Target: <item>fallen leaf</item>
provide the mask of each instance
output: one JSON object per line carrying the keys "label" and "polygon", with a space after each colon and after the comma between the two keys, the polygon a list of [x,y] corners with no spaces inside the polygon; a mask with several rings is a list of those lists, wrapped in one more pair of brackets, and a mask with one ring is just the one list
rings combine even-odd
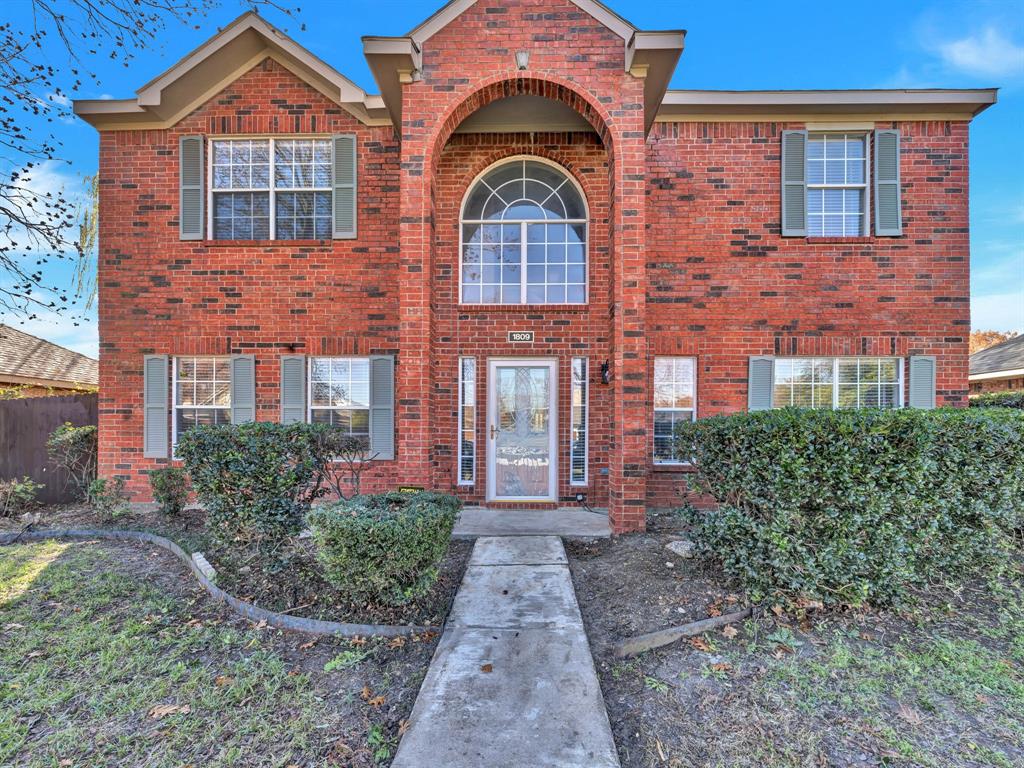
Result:
{"label": "fallen leaf", "polygon": [[389,641],[388,646],[391,649],[395,649],[403,647],[405,644],[405,640],[402,636],[398,636]]}
{"label": "fallen leaf", "polygon": [[385,702],[385,695],[379,695],[378,696],[371,698],[367,700],[367,704],[372,707],[376,708],[382,706]]}
{"label": "fallen leaf", "polygon": [[480,668],[482,672],[486,673],[490,673],[494,670],[492,664],[488,663],[483,665]]}
{"label": "fallen leaf", "polygon": [[711,647],[707,641],[701,636],[696,636],[691,638],[690,639],[690,643],[693,648],[703,652],[711,652]]}
{"label": "fallen leaf", "polygon": [[776,605],[771,606],[771,610],[777,617],[782,617],[784,613],[784,608],[780,605],[776,604]]}
{"label": "fallen leaf", "polygon": [[152,707],[148,712],[148,716],[153,719],[160,719],[166,716],[174,714],[188,714],[191,710],[190,705],[176,705],[164,704]]}
{"label": "fallen leaf", "polygon": [[707,611],[709,617],[716,617],[721,616],[723,612],[720,607],[716,604],[712,604],[708,606]]}
{"label": "fallen leaf", "polygon": [[716,672],[727,672],[732,671],[733,667],[730,663],[724,662],[719,663],[711,664],[711,669]]}
{"label": "fallen leaf", "polygon": [[23,629],[24,625],[17,623],[9,623],[5,625],[5,629],[11,630],[12,629]]}
{"label": "fallen leaf", "polygon": [[410,724],[408,720],[402,719],[399,724],[398,733],[399,737],[403,736],[408,729]]}
{"label": "fallen leaf", "polygon": [[917,726],[923,722],[923,718],[918,711],[904,704],[901,704],[898,709],[898,713],[899,717],[909,724]]}
{"label": "fallen leaf", "polygon": [[350,639],[350,645],[355,646],[364,646],[367,642],[366,638],[359,636],[355,636]]}
{"label": "fallen leaf", "polygon": [[722,630],[722,635],[728,639],[733,639],[738,635],[739,631],[735,626],[731,625],[726,625]]}
{"label": "fallen leaf", "polygon": [[304,643],[299,646],[300,650],[307,650],[313,648],[318,642],[319,638],[316,638],[306,643]]}
{"label": "fallen leaf", "polygon": [[361,692],[361,697],[364,701],[369,699],[372,695],[372,692],[368,686],[369,685],[364,685]]}
{"label": "fallen leaf", "polygon": [[219,687],[223,687],[229,685],[233,682],[233,677],[225,675],[218,675],[215,679],[215,685]]}

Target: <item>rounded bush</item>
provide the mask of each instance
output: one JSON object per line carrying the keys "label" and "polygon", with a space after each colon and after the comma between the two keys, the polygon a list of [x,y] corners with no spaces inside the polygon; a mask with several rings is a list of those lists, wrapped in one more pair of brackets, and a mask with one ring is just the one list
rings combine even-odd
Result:
{"label": "rounded bush", "polygon": [[362,496],[325,504],[312,510],[307,519],[312,532],[324,577],[331,585],[354,601],[395,605],[402,605],[428,592],[437,579],[439,563],[444,556],[461,503],[456,497],[432,492],[400,493],[395,492]]}
{"label": "rounded bush", "polygon": [[932,581],[953,581],[975,573],[996,573],[1010,563],[1024,520],[1024,414],[1004,409],[876,410],[842,411],[783,409],[702,419],[676,428],[677,450],[696,464],[695,490],[710,494],[719,504],[711,511],[690,510],[694,539],[702,550],[718,558],[757,600],[807,601],[848,605],[901,603],[912,586]]}

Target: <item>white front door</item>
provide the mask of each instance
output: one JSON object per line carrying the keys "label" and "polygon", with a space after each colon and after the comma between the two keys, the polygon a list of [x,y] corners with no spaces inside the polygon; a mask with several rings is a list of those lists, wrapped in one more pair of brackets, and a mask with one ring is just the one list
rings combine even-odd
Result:
{"label": "white front door", "polygon": [[556,438],[557,430],[557,361],[548,359],[499,358],[489,360],[488,373],[487,466],[487,500],[504,501],[551,501],[557,498]]}

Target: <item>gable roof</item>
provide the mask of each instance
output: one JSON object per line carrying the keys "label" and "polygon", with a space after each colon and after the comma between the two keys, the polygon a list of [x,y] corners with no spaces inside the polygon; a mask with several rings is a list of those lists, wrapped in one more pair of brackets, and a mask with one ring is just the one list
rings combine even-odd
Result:
{"label": "gable roof", "polygon": [[1024,335],[1020,335],[970,355],[969,366],[969,373],[971,377],[979,376],[990,378],[998,374],[1014,371],[1024,372]]}
{"label": "gable roof", "polygon": [[98,386],[98,362],[94,359],[0,323],[0,379],[11,382],[57,386],[72,388]]}

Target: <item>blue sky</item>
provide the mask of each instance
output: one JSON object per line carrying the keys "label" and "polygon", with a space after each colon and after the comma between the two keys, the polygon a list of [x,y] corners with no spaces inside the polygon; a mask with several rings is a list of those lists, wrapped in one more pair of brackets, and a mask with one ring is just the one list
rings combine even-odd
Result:
{"label": "blue sky", "polygon": [[[999,103],[978,117],[971,128],[972,324],[977,329],[1024,330],[1024,12],[1024,0],[924,3],[899,1],[847,3],[802,2],[774,3],[752,2],[714,3],[610,0],[609,6],[642,29],[687,28],[686,46],[670,88],[736,89],[1000,87]],[[271,8],[263,14],[306,47],[372,93],[377,89],[362,54],[361,35],[402,35],[436,10],[443,0],[348,0],[344,2],[301,0],[301,12],[290,18]],[[194,29],[175,24],[164,31],[162,45],[138,55],[129,70],[97,56],[90,63],[102,82],[86,85],[76,98],[124,98],[193,49],[244,10],[242,3],[226,0]],[[81,178],[96,171],[98,139],[92,128],[71,116],[57,122],[65,163],[49,162],[35,178],[37,189],[63,188],[72,195],[81,187]],[[21,327],[42,337],[95,356],[97,349],[95,322],[75,326],[68,318],[44,318]],[[6,0],[3,6],[10,21],[25,28],[31,21],[29,0]],[[67,68],[66,59],[56,47],[47,51],[51,64]],[[47,274],[50,282],[69,278],[56,269]]]}

